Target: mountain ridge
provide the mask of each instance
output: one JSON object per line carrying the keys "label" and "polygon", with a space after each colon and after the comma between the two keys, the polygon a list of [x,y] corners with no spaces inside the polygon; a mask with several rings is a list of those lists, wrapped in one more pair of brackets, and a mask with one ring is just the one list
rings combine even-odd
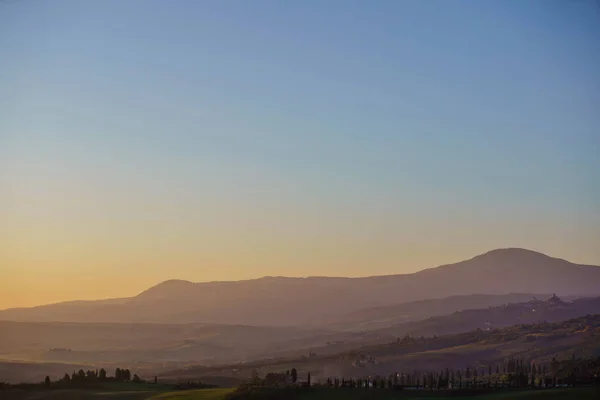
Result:
{"label": "mountain ridge", "polygon": [[88,301],[0,311],[0,320],[34,321],[197,323],[260,325],[311,325],[326,324],[339,315],[362,309],[421,300],[473,294],[556,293],[562,296],[587,296],[600,295],[600,267],[574,264],[564,260],[526,249],[510,248],[493,250],[467,260],[428,269],[409,274],[385,275],[351,278],[321,277],[296,278],[268,277],[238,281],[201,282],[197,283],[181,280],[169,280],[155,285],[133,297],[118,301],[100,302]]}

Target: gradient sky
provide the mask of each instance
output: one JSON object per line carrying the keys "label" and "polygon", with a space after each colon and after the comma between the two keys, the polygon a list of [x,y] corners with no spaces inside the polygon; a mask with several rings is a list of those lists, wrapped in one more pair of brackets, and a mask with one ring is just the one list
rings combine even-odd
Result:
{"label": "gradient sky", "polygon": [[348,1],[79,1],[0,0],[0,308],[69,300],[129,296],[170,277],[195,281],[244,279],[269,275],[302,276],[314,275],[347,276],[401,273],[461,260],[498,247],[525,247],[580,263],[600,264],[600,7],[596,1]]}

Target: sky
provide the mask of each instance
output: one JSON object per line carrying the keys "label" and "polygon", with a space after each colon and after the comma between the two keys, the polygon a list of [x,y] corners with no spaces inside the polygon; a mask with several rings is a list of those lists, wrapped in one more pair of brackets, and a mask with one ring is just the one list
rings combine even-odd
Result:
{"label": "sky", "polygon": [[600,265],[600,5],[595,1],[415,1],[305,1],[5,0],[0,2],[0,309],[70,300],[132,296],[163,280],[178,278],[194,281],[235,280],[269,276],[360,276],[405,273],[466,259],[495,248],[523,247],[576,262]]}

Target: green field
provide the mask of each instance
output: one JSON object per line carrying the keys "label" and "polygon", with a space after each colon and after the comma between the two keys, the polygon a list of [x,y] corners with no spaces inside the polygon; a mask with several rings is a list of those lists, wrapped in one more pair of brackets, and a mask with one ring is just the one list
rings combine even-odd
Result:
{"label": "green field", "polygon": [[234,394],[235,389],[209,389],[178,391],[163,391],[155,386],[155,390],[96,390],[76,389],[54,390],[8,390],[0,391],[0,399],[5,400],[83,400],[87,399],[106,400],[225,400],[230,398],[234,400],[250,399],[261,400],[408,400],[430,400],[448,398],[455,400],[465,400],[469,399],[482,400],[560,400],[564,399],[589,400],[600,400],[600,388],[574,388],[539,390],[517,390],[512,392],[469,394],[462,396],[451,395],[443,392],[435,393],[423,391],[416,392],[406,391],[394,391],[379,389],[370,390],[350,389],[269,389],[254,393],[249,397],[239,397]]}

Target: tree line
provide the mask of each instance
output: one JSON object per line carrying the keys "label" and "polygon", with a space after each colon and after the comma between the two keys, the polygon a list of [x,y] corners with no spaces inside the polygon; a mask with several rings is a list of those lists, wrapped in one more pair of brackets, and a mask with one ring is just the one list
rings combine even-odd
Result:
{"label": "tree line", "polygon": [[[574,355],[571,359],[558,361],[555,357],[549,363],[540,363],[530,362],[517,358],[511,358],[500,364],[475,367],[469,367],[462,369],[445,369],[438,371],[415,371],[408,373],[396,373],[385,376],[369,376],[358,378],[349,378],[329,377],[325,383],[318,385],[335,388],[409,388],[440,390],[465,389],[546,387],[589,385],[600,385],[600,359],[576,359]],[[268,373],[264,379],[254,379],[253,386],[280,387],[296,383],[298,374],[295,368],[290,371],[279,373]],[[306,381],[300,386],[311,386],[310,371]]]}
{"label": "tree line", "polygon": [[54,384],[73,384],[95,382],[133,382],[140,383],[145,382],[136,374],[132,375],[129,369],[116,368],[115,372],[113,376],[108,376],[106,371],[103,367],[102,369],[90,370],[85,371],[81,369],[77,372],[73,371],[72,374],[65,373],[62,379],[53,382],[47,375],[44,382],[47,386]]}

